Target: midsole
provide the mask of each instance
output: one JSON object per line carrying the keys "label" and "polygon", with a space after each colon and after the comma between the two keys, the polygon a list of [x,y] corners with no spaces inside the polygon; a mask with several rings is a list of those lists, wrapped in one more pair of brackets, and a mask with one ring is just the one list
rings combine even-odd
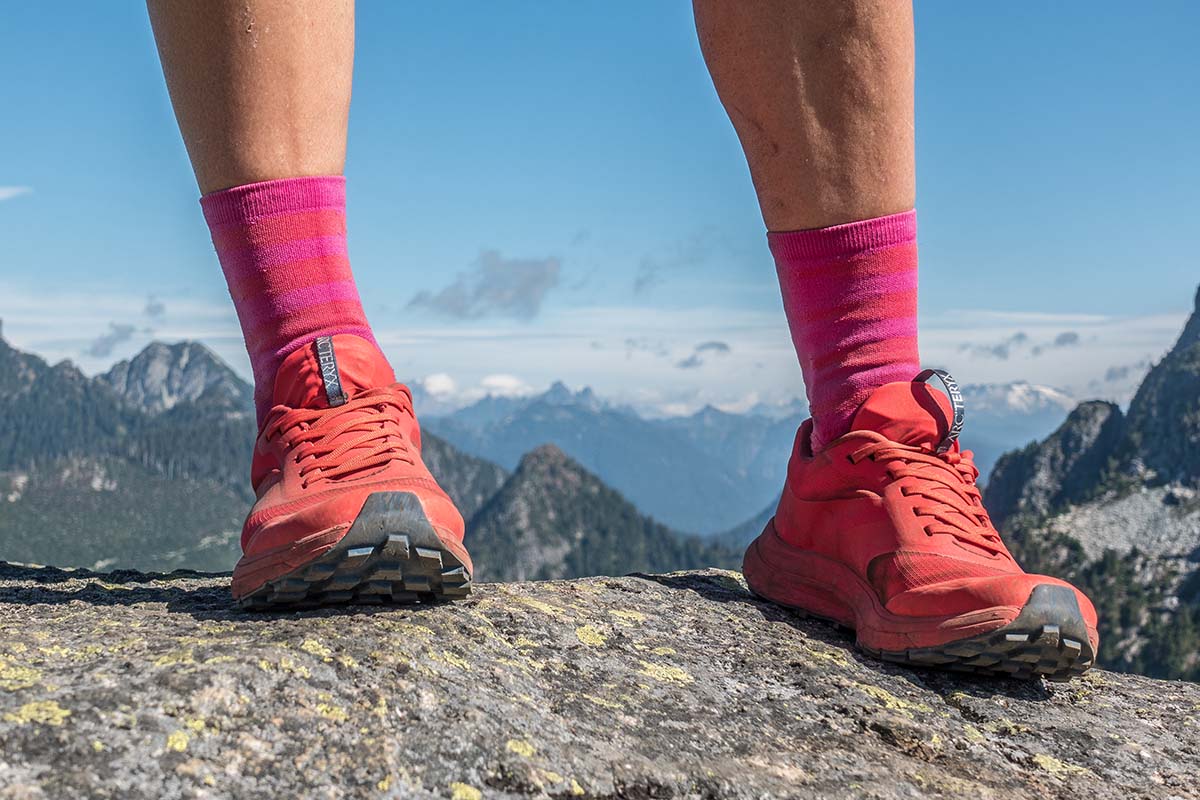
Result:
{"label": "midsole", "polygon": [[743,569],[748,584],[759,595],[774,602],[828,618],[855,629],[859,643],[873,649],[894,651],[936,646],[990,632],[1011,622],[1020,612],[1021,606],[997,606],[957,615],[919,617],[897,616],[882,606],[874,589],[846,565],[825,556],[790,545],[777,534],[772,519],[759,537],[752,542],[745,555]]}
{"label": "midsole", "polygon": [[232,590],[235,597],[241,597],[254,592],[268,582],[283,576],[320,558],[334,548],[347,534],[351,526],[344,524],[318,532],[250,558],[243,557],[235,567],[232,582]]}

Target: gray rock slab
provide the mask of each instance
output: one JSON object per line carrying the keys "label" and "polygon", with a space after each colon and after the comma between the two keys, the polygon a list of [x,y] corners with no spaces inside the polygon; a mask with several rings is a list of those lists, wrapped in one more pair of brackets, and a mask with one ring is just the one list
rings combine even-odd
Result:
{"label": "gray rock slab", "polygon": [[683,798],[862,797],[1081,798],[1200,798],[1200,686],[1096,671],[1068,685],[969,678],[879,664],[856,653],[849,635],[752,598],[737,573],[718,571],[481,586],[463,603],[414,608],[351,608],[272,615],[241,613],[231,607],[226,576],[102,574],[0,564],[0,798],[434,797],[473,800],[484,797]]}

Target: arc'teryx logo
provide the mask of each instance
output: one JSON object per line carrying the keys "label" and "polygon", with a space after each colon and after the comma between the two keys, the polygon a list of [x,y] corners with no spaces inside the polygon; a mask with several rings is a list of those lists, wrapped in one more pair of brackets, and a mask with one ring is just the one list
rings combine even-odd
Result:
{"label": "arc'teryx logo", "polygon": [[317,357],[327,401],[330,407],[342,405],[347,402],[349,397],[344,393],[331,335],[317,338],[314,343],[315,351]]}
{"label": "arc'teryx logo", "polygon": [[958,383],[947,371],[939,369],[925,369],[914,379],[919,382],[926,382],[931,378],[935,376],[939,378],[944,386],[951,403],[953,417],[950,423],[949,430],[937,448],[938,452],[944,452],[950,449],[958,438],[963,428],[965,419],[965,401]]}

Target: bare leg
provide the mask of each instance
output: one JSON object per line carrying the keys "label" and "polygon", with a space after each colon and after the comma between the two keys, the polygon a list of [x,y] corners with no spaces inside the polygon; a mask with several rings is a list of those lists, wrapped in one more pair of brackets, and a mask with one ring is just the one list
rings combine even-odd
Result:
{"label": "bare leg", "polygon": [[346,240],[344,168],[354,49],[354,0],[147,0],[171,98],[203,198],[201,202],[242,328],[255,377],[257,409],[261,423],[272,404],[275,377],[285,356],[323,335],[346,334],[374,343],[351,273]]}
{"label": "bare leg", "polygon": [[701,45],[715,85],[742,143],[768,230],[781,231],[816,228],[910,210],[915,202],[913,107],[914,56],[911,2],[903,0],[694,0],[695,17]]}
{"label": "bare leg", "polygon": [[148,0],[148,7],[173,105],[202,194],[249,183],[280,178],[341,174],[344,167],[354,45],[354,0]]}

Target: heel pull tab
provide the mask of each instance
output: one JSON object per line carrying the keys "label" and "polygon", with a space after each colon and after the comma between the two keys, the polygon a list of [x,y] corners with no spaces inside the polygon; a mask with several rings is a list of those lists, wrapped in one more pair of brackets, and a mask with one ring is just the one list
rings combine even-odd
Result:
{"label": "heel pull tab", "polygon": [[939,444],[936,451],[940,453],[947,452],[958,438],[962,431],[965,419],[965,402],[958,383],[947,371],[939,369],[925,369],[915,377],[914,381],[924,383],[934,376],[938,377],[944,386],[951,403],[953,416],[947,434]]}
{"label": "heel pull tab", "polygon": [[327,402],[330,407],[340,406],[346,403],[349,399],[344,391],[331,336],[321,336],[314,340],[314,350],[317,358]]}

